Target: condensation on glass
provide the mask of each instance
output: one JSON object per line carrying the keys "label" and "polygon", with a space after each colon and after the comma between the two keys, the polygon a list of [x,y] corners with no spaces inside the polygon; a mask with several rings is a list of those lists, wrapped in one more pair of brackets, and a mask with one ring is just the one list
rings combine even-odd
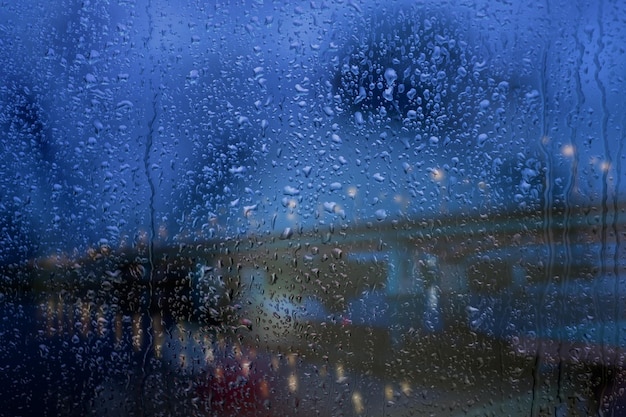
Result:
{"label": "condensation on glass", "polygon": [[7,2],[0,5],[0,359],[2,412],[11,415],[230,416],[315,415],[622,415],[626,413],[624,238],[623,174],[626,8],[620,1],[567,2],[401,1],[383,5],[367,0],[292,2],[252,1],[175,3],[158,0]]}

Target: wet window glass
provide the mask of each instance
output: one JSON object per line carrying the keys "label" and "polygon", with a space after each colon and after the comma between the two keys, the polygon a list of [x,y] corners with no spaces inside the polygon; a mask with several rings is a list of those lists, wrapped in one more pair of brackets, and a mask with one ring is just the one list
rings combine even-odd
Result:
{"label": "wet window glass", "polygon": [[0,360],[2,414],[19,416],[238,416],[581,415],[626,415],[626,330],[622,167],[625,135],[626,5],[619,1],[399,1],[386,4],[368,0],[177,2],[157,0],[78,1],[0,3]]}

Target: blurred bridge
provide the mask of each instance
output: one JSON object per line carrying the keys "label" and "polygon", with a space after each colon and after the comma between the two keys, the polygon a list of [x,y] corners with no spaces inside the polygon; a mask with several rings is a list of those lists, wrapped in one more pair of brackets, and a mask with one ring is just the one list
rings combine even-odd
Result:
{"label": "blurred bridge", "polygon": [[[321,225],[313,230],[284,230],[274,235],[250,235],[234,239],[181,242],[174,245],[145,244],[130,248],[101,247],[75,258],[60,256],[35,260],[27,267],[5,266],[3,294],[20,294],[35,301],[46,334],[107,337],[117,344],[128,343],[137,352],[151,351],[155,358],[167,358],[197,371],[211,361],[215,341],[284,357],[331,367],[338,374],[360,373],[408,387],[432,385],[444,390],[462,373],[469,378],[484,371],[496,381],[503,378],[533,380],[538,362],[552,371],[566,366],[576,378],[587,373],[614,373],[623,368],[626,337],[624,258],[619,241],[625,230],[623,208],[612,210],[598,208],[475,217],[452,216],[395,222],[364,222],[358,226]],[[285,373],[282,384],[294,393],[293,384]]]}
{"label": "blurred bridge", "polygon": [[[111,304],[111,308],[122,313],[147,309],[177,321],[191,321],[211,325],[245,325],[267,344],[274,340],[280,344],[305,337],[303,328],[336,318],[341,326],[395,329],[394,334],[418,333],[433,334],[446,329],[463,327],[494,337],[512,338],[533,331],[538,340],[556,340],[624,347],[619,324],[624,316],[621,305],[625,291],[620,237],[624,230],[624,215],[621,207],[616,210],[576,209],[471,218],[453,216],[389,223],[364,221],[360,226],[322,225],[311,231],[285,229],[275,235],[250,235],[236,239],[183,242],[167,245],[145,243],[132,248],[101,248],[90,250],[87,256],[73,258],[60,256],[34,260],[26,271],[4,276],[27,287],[29,291],[59,299],[59,294]],[[572,328],[569,335],[555,330],[555,326],[595,327],[609,329],[604,335],[582,336]],[[481,309],[491,308],[492,322],[480,317]],[[518,312],[514,315],[496,309],[502,303]],[[380,312],[372,317],[370,309],[376,307]]]}

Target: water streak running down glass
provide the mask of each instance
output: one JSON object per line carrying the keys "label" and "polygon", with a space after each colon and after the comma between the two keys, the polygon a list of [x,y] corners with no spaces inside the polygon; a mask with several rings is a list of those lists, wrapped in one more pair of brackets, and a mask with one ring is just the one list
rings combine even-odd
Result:
{"label": "water streak running down glass", "polygon": [[396,1],[386,4],[367,0],[294,2],[244,1],[175,3],[159,0],[8,2],[0,4],[0,327],[1,414],[65,416],[501,415],[626,416],[626,299],[622,166],[625,135],[626,5],[619,1],[549,1],[534,3],[478,1]]}

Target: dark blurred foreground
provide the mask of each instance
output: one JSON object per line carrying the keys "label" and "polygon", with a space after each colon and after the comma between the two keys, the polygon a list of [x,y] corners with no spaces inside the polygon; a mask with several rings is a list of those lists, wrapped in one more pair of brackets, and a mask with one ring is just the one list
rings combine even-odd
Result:
{"label": "dark blurred foreground", "polygon": [[[253,237],[172,247],[100,248],[79,259],[58,257],[3,268],[0,366],[6,383],[1,394],[4,415],[380,415],[444,414],[579,415],[623,415],[624,400],[623,278],[619,247],[611,247],[603,237],[607,230],[588,221],[594,216],[580,213],[563,221],[554,215],[550,230],[543,229],[542,217],[498,218],[471,222],[456,218],[401,224],[371,224],[332,239],[312,233],[261,240]],[[621,229],[620,217],[615,216],[614,227]]]}

